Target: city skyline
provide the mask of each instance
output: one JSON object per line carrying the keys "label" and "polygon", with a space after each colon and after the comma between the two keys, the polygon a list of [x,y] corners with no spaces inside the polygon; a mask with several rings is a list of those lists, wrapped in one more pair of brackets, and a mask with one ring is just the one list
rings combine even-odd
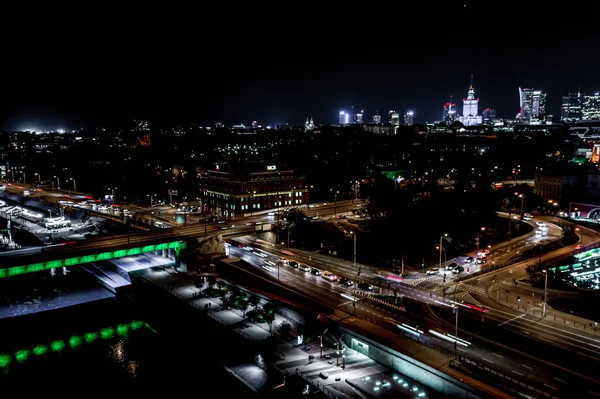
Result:
{"label": "city skyline", "polygon": [[[307,115],[313,116],[316,124],[334,123],[340,109],[349,109],[352,105],[365,110],[366,121],[377,110],[415,111],[415,122],[440,120],[443,107],[451,95],[462,114],[462,99],[466,98],[471,74],[481,109],[494,108],[498,117],[513,118],[519,111],[518,87],[539,87],[548,94],[548,114],[560,115],[562,95],[579,90],[590,91],[598,88],[598,56],[588,51],[598,41],[597,27],[579,23],[577,9],[550,16],[537,24],[542,39],[532,44],[523,39],[522,31],[506,24],[507,19],[515,17],[515,9],[507,6],[490,7],[467,4],[441,7],[433,11],[417,7],[398,7],[408,19],[396,27],[381,26],[377,17],[362,22],[358,35],[345,37],[338,32],[347,29],[352,12],[338,9],[334,15],[322,11],[320,29],[309,29],[311,10],[294,12],[284,23],[261,16],[258,8],[225,20],[216,18],[202,25],[166,22],[166,30],[139,37],[138,19],[115,24],[114,29],[95,32],[75,21],[39,31],[34,17],[30,28],[8,45],[5,76],[10,76],[4,88],[0,127],[8,130],[34,127],[40,130],[93,128],[99,126],[120,126],[132,119],[156,119],[160,125],[191,121],[205,126],[220,121],[228,125],[257,121],[262,125],[294,124],[302,125]],[[85,45],[73,44],[70,33],[77,29]],[[520,6],[518,16],[536,11],[534,7]],[[226,20],[228,35],[213,34]],[[104,15],[99,14],[93,22],[100,23]],[[8,32],[12,28],[9,21],[3,28]],[[253,22],[251,29],[244,25],[249,19]]]}

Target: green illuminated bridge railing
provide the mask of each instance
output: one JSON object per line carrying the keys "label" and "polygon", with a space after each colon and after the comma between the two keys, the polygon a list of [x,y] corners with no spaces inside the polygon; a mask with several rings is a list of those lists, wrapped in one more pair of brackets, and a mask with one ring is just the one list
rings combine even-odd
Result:
{"label": "green illuminated bridge railing", "polygon": [[186,248],[186,241],[177,241],[148,245],[126,249],[122,249],[111,251],[106,251],[96,254],[91,254],[66,258],[67,259],[54,260],[4,268],[0,268],[0,278],[11,277],[28,273],[32,273],[59,267],[66,267],[106,260],[114,259],[162,250],[171,249],[175,250],[178,254],[180,250]]}

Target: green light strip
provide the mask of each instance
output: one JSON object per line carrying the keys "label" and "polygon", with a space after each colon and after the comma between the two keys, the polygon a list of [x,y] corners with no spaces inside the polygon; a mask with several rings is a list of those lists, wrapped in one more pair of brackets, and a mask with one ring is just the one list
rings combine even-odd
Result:
{"label": "green light strip", "polygon": [[0,355],[0,369],[7,369],[14,360],[18,363],[22,363],[29,359],[32,354],[39,356],[52,352],[62,352],[67,346],[66,341],[71,349],[76,349],[82,346],[83,343],[92,343],[100,336],[105,340],[115,337],[115,330],[118,336],[123,337],[127,337],[130,330],[137,330],[143,326],[145,326],[155,333],[157,332],[143,321],[133,321],[129,324],[119,324],[116,329],[112,327],[103,328],[100,332],[87,332],[84,336],[76,335],[71,336],[67,341],[63,340],[56,340],[49,344],[50,346],[38,344],[32,350],[28,349],[20,349],[15,351],[14,355],[5,353]]}
{"label": "green light strip", "polygon": [[182,249],[185,249],[187,245],[185,241],[176,241],[152,245],[146,245],[142,247],[138,247],[121,250],[104,252],[97,254],[84,256],[31,264],[0,269],[0,278],[10,277],[28,273],[32,273],[59,267],[65,267],[105,260],[114,259],[146,253],[160,250],[173,249],[178,252]]}

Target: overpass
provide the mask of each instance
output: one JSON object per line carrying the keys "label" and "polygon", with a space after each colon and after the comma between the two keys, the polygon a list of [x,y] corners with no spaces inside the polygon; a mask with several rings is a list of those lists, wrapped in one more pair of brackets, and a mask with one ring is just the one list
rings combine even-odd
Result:
{"label": "overpass", "polygon": [[[43,247],[30,248],[0,253],[0,278],[10,277],[30,273],[38,272],[58,267],[66,267],[159,251],[165,251],[164,255],[174,256],[178,266],[180,250],[186,248],[188,240],[211,234],[233,235],[238,234],[249,234],[255,232],[257,227],[255,222],[261,222],[272,223],[273,215],[261,214],[228,221],[227,225],[219,223],[200,223],[168,229],[163,229],[147,232],[139,232],[109,237],[82,242],[65,243]],[[340,201],[336,204],[326,204],[304,211],[308,216],[315,214],[325,215],[346,212],[357,206],[349,200]]]}

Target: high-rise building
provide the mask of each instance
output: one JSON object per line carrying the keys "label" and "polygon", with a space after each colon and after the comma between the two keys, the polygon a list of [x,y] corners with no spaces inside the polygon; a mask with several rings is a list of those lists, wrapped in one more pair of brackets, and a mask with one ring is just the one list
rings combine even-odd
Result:
{"label": "high-rise building", "polygon": [[528,123],[545,121],[546,115],[546,94],[542,90],[531,88],[519,88],[520,110],[518,118]]}
{"label": "high-rise building", "polygon": [[482,122],[482,116],[478,114],[478,107],[479,99],[475,97],[473,85],[473,78],[471,75],[471,84],[468,91],[468,95],[466,99],[463,99],[463,114],[461,120],[464,126],[471,126],[480,125]]}
{"label": "high-rise building", "polygon": [[583,98],[582,107],[582,120],[600,120],[600,91],[593,91],[595,92],[586,93]]}
{"label": "high-rise building", "polygon": [[444,107],[443,112],[442,121],[448,124],[450,124],[456,121],[458,114],[457,116],[456,108],[456,104],[452,102],[452,97],[450,97],[450,101],[445,104]]}
{"label": "high-rise building", "polygon": [[353,115],[353,123],[358,124],[362,124],[363,122],[363,114],[364,110],[361,110],[361,111]]}
{"label": "high-rise building", "polygon": [[496,118],[496,111],[497,110],[489,108],[485,108],[482,113],[483,119],[483,123],[487,125],[493,125],[494,118],[495,120]]}
{"label": "high-rise building", "polygon": [[381,122],[381,114],[380,116],[378,109],[372,117],[372,123],[375,124],[380,124]]}
{"label": "high-rise building", "polygon": [[257,128],[258,126],[258,125],[257,121],[252,121],[252,128]]}
{"label": "high-rise building", "polygon": [[404,116],[404,125],[408,126],[412,126],[414,123],[413,124],[414,118],[414,112],[412,111],[407,111]]}
{"label": "high-rise building", "polygon": [[392,126],[396,126],[396,127],[400,125],[400,120],[399,113],[393,110],[390,110],[388,113],[388,123],[392,125]]}
{"label": "high-rise building", "polygon": [[342,125],[346,125],[350,123],[350,113],[347,112],[343,110],[339,112],[339,124]]}
{"label": "high-rise building", "polygon": [[310,121],[308,117],[306,117],[305,124],[305,130],[306,132],[314,130],[314,123],[312,115],[310,118]]}
{"label": "high-rise building", "polygon": [[567,95],[562,97],[561,118],[561,121],[565,123],[571,123],[579,121],[582,119],[582,105],[583,99],[579,90],[577,93],[570,93]]}

